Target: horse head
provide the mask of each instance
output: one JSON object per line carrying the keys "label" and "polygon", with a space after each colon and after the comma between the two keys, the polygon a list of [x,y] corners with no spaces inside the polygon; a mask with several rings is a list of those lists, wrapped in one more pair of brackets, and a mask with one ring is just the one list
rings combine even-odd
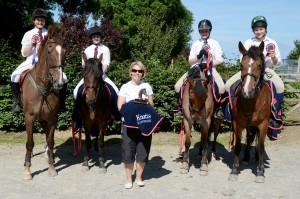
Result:
{"label": "horse head", "polygon": [[190,69],[188,73],[189,93],[189,98],[190,104],[189,108],[190,108],[191,117],[195,120],[199,120],[201,117],[200,118],[200,113],[203,108],[205,104],[205,102],[208,96],[208,91],[207,87],[208,83],[208,79],[205,73],[199,66],[195,66]]}
{"label": "horse head", "polygon": [[87,59],[86,55],[84,53],[83,56],[83,60],[85,64],[83,71],[84,84],[85,88],[84,92],[85,98],[85,100],[87,104],[90,109],[94,110],[96,105],[97,97],[101,88],[103,88],[101,82],[103,82],[102,77],[103,73],[101,61],[102,61],[103,54],[100,55],[99,59],[91,58]]}
{"label": "horse head", "polygon": [[66,36],[67,33],[65,27],[49,26],[48,31],[48,35],[46,36],[42,42],[38,52],[39,60],[39,64],[41,64],[46,63],[47,69],[48,70],[44,72],[49,79],[52,84],[53,89],[61,89],[63,86],[63,66],[65,54],[65,50],[66,51],[63,47],[64,40]]}
{"label": "horse head", "polygon": [[260,47],[252,46],[250,47],[248,51],[245,48],[241,42],[239,42],[239,50],[242,55],[241,64],[241,71],[242,87],[241,92],[245,99],[251,99],[255,97],[263,80],[264,71],[265,67],[264,62],[264,57],[263,52],[264,48],[264,44],[263,40],[259,46]]}

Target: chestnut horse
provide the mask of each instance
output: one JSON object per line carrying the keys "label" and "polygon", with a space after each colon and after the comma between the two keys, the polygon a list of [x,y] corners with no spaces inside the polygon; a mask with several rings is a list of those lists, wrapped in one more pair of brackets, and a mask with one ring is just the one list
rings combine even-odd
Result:
{"label": "chestnut horse", "polygon": [[99,59],[91,58],[87,60],[86,56],[87,55],[83,54],[83,58],[85,65],[83,72],[84,84],[85,90],[84,88],[83,98],[81,101],[81,109],[82,119],[86,137],[86,145],[87,153],[84,158],[83,171],[88,171],[89,167],[88,162],[90,158],[89,152],[91,148],[91,136],[95,136],[97,141],[99,152],[99,167],[101,173],[105,173],[106,169],[104,165],[103,149],[104,145],[104,139],[105,131],[109,122],[111,118],[111,99],[109,91],[104,82],[102,78],[103,72],[101,63],[103,54],[100,55]]}
{"label": "chestnut horse", "polygon": [[27,136],[25,162],[24,164],[25,168],[23,179],[31,180],[32,176],[30,171],[32,151],[34,147],[33,131],[35,120],[40,122],[46,136],[47,148],[47,152],[46,150],[49,165],[48,172],[48,176],[56,176],[57,174],[54,165],[53,149],[54,147],[54,133],[58,120],[60,102],[59,90],[63,88],[63,63],[65,55],[65,50],[63,47],[63,43],[67,32],[64,27],[49,26],[48,35],[44,38],[38,51],[38,63],[33,68],[28,71],[25,71],[22,75],[21,81],[23,81],[22,87],[22,91],[20,95],[24,113]]}
{"label": "chestnut horse", "polygon": [[[265,147],[264,143],[267,133],[270,115],[270,91],[268,85],[263,79],[265,67],[263,51],[264,49],[264,41],[258,47],[252,46],[247,51],[241,42],[239,42],[239,51],[243,56],[241,60],[241,83],[238,87],[234,98],[232,107],[233,125],[233,129],[236,141],[235,140],[234,159],[231,174],[230,172],[229,180],[234,181],[238,179],[239,167],[239,155],[241,147],[242,130],[246,128],[247,132],[247,143],[244,160],[249,161],[251,143],[257,133],[258,135],[257,151],[258,155],[258,167],[255,182],[265,182],[264,171],[264,157]],[[252,130],[256,127],[256,131]]]}
{"label": "chestnut horse", "polygon": [[[184,89],[183,96],[182,106],[183,112],[183,119],[185,138],[185,149],[183,153],[183,162],[180,173],[187,173],[189,170],[189,150],[191,143],[191,129],[194,123],[200,125],[201,137],[200,145],[201,161],[200,171],[200,175],[206,175],[208,171],[208,161],[207,156],[210,126],[212,122],[212,118],[214,114],[215,106],[215,102],[213,96],[211,83],[210,83],[206,72],[197,65],[196,65],[190,69],[188,73],[188,80],[187,84]],[[212,149],[214,155],[215,151],[216,140],[219,133],[219,128],[223,119],[215,119],[214,138]]]}

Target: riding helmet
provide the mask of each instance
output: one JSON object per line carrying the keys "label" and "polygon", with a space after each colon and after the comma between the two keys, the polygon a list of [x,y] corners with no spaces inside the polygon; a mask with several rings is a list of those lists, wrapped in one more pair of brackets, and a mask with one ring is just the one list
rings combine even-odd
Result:
{"label": "riding helmet", "polygon": [[46,19],[47,17],[47,13],[44,9],[40,8],[38,8],[34,10],[32,15],[33,19],[38,18],[36,17],[41,17]]}
{"label": "riding helmet", "polygon": [[266,18],[263,16],[257,16],[253,18],[251,24],[252,29],[254,29],[256,27],[263,27],[267,28],[268,24]]}
{"label": "riding helmet", "polygon": [[209,29],[211,32],[212,28],[212,24],[209,20],[205,19],[204,19],[200,21],[198,25],[198,29],[199,31],[202,30]]}
{"label": "riding helmet", "polygon": [[101,38],[103,34],[103,33],[101,28],[99,26],[95,25],[95,26],[90,28],[89,31],[89,36],[92,37],[94,35],[100,35]]}

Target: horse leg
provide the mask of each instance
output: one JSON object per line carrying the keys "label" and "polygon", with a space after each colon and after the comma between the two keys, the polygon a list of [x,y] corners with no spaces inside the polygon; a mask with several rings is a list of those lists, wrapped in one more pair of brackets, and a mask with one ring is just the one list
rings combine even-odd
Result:
{"label": "horse leg", "polygon": [[222,121],[222,119],[214,119],[214,125],[211,125],[210,128],[215,127],[213,128],[214,132],[214,139],[212,147],[212,154],[213,156],[216,160],[220,160],[220,158],[216,153],[216,144],[217,138],[219,134]]}
{"label": "horse leg", "polygon": [[[32,180],[32,177],[30,169],[31,165],[31,161],[32,153],[34,147],[33,132],[33,121],[32,117],[28,116],[26,117],[25,118],[26,130],[27,134],[26,149],[25,160],[24,164],[25,170],[23,174],[23,179],[26,180]],[[28,119],[29,118],[31,119]]]}
{"label": "horse leg", "polygon": [[234,128],[236,139],[234,153],[234,160],[231,173],[228,180],[232,181],[236,181],[238,180],[239,168],[239,156],[241,148],[241,142],[242,130],[239,126],[238,128],[235,121],[234,123]]}
{"label": "horse leg", "polygon": [[259,160],[258,161],[257,176],[256,174],[255,182],[259,183],[263,183],[265,182],[264,169],[264,159],[265,145],[264,145],[266,134],[267,136],[268,125],[268,121],[267,119],[258,127],[259,129],[259,133],[258,144],[257,148]]}
{"label": "horse leg", "polygon": [[56,125],[55,121],[54,123],[47,123],[45,127],[45,131],[47,139],[47,152],[46,150],[49,167],[48,170],[48,175],[49,177],[53,177],[57,175],[57,171],[55,169],[54,162],[55,164],[54,153],[54,134]]}
{"label": "horse leg", "polygon": [[[86,144],[86,155],[84,157],[83,167],[82,171],[85,171],[83,172],[89,171],[89,162],[88,164],[90,154],[88,153],[90,153],[91,145],[91,139],[90,132],[86,131],[85,134],[86,140],[85,138]],[[86,127],[85,129],[87,129]]]}
{"label": "horse leg", "polygon": [[[208,173],[208,161],[207,157],[208,141],[208,132],[209,130],[207,122],[203,125],[201,125],[201,136],[200,147],[202,151],[201,152],[201,162],[200,171],[200,175],[207,175]],[[210,124],[210,121],[209,122]]]}
{"label": "horse leg", "polygon": [[185,129],[185,135],[186,133],[185,140],[185,150],[183,154],[183,158],[182,165],[180,171],[181,174],[185,174],[189,172],[189,150],[191,143],[190,136],[191,138],[191,124],[190,124],[186,121],[184,121]]}
{"label": "horse leg", "polygon": [[102,174],[107,172],[107,171],[104,164],[105,161],[104,160],[103,152],[104,148],[104,133],[101,129],[100,131],[100,135],[98,141],[97,139],[99,151],[99,163],[100,173],[102,173]]}
{"label": "horse leg", "polygon": [[257,131],[258,130],[254,127],[250,127],[250,131],[249,133],[247,128],[246,141],[246,146],[244,152],[244,156],[242,161],[241,164],[246,165],[248,165],[249,164],[251,148],[252,148],[252,144],[255,138]]}

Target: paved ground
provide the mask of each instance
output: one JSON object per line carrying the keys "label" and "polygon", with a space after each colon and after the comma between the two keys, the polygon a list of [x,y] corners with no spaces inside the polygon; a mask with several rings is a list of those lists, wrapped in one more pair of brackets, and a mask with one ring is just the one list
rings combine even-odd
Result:
{"label": "paved ground", "polygon": [[[178,145],[160,145],[162,139],[171,139],[180,135],[169,133],[163,133],[155,134],[149,160],[144,173],[144,181],[146,186],[142,188],[135,186],[129,190],[124,189],[125,174],[121,160],[121,149],[119,145],[107,144],[112,142],[117,143],[121,140],[119,136],[110,137],[106,143],[105,154],[107,170],[107,174],[100,174],[95,163],[96,157],[90,162],[92,166],[90,172],[81,172],[81,165],[83,158],[83,152],[76,157],[73,156],[72,145],[62,144],[56,147],[56,168],[59,174],[55,177],[47,177],[47,164],[43,152],[43,145],[37,145],[34,149],[34,155],[31,170],[33,174],[33,180],[29,181],[22,180],[25,146],[16,144],[11,145],[5,144],[0,144],[0,199],[19,199],[29,198],[33,199],[62,198],[66,199],[85,198],[141,198],[145,199],[152,198],[223,198],[261,198],[265,199],[284,198],[299,198],[300,192],[300,155],[299,151],[300,141],[299,126],[287,126],[279,137],[279,141],[272,142],[267,141],[265,160],[265,183],[261,184],[254,182],[256,167],[253,155],[249,166],[242,166],[238,181],[232,182],[227,180],[229,175],[233,157],[233,153],[228,151],[226,146],[218,145],[217,152],[222,160],[212,160],[209,165],[209,174],[205,176],[199,176],[199,165],[198,149],[192,148],[190,153],[191,161],[191,168],[188,174],[179,174],[181,163],[176,162]],[[220,138],[227,138],[230,134],[222,134]],[[199,140],[199,135],[195,134],[193,140]]]}

